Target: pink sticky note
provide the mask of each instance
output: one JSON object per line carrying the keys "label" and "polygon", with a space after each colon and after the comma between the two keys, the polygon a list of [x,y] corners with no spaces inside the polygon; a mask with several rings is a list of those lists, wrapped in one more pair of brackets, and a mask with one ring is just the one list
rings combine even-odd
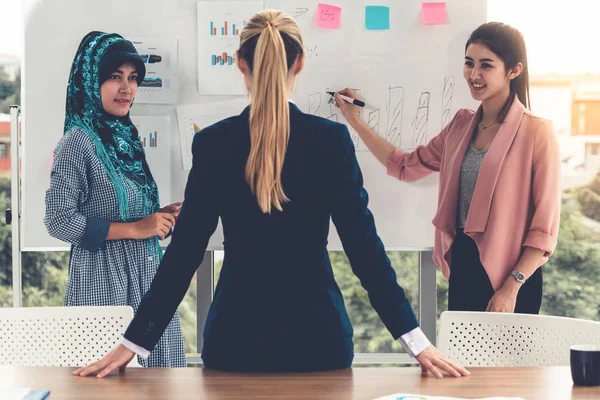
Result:
{"label": "pink sticky note", "polygon": [[317,11],[315,18],[315,24],[318,26],[329,29],[340,29],[341,17],[342,8],[332,5],[325,4],[319,3]]}
{"label": "pink sticky note", "polygon": [[422,2],[422,20],[423,24],[446,24],[448,21],[447,17],[447,13],[446,2]]}

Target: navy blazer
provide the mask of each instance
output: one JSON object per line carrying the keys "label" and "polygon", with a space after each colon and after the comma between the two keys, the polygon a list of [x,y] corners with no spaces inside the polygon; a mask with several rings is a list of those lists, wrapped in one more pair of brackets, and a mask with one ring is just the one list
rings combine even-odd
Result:
{"label": "navy blazer", "polygon": [[283,189],[290,201],[283,205],[283,212],[262,213],[245,179],[245,167],[250,147],[248,107],[240,115],[226,119],[204,129],[195,136],[193,143],[193,165],[188,178],[183,205],[171,241],[152,284],[125,334],[127,339],[146,349],[152,349],[171,320],[188,287],[220,218],[223,226],[225,254],[221,273],[205,326],[202,356],[206,367],[228,370],[264,371],[312,371],[350,367],[353,356],[352,329],[340,290],[334,278],[326,246],[331,217],[335,225],[353,270],[368,293],[371,304],[395,339],[417,327],[417,321],[377,234],[354,147],[346,126],[302,112],[290,102],[290,136],[282,174]]}

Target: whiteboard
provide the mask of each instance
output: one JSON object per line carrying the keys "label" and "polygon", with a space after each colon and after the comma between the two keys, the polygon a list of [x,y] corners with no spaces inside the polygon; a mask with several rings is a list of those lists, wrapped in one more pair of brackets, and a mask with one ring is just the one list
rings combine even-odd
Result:
{"label": "whiteboard", "polygon": [[[375,127],[380,135],[402,148],[409,149],[434,137],[459,108],[476,107],[461,76],[465,42],[475,28],[486,21],[486,0],[448,0],[448,25],[422,25],[421,20],[421,0],[390,1],[327,0],[322,2],[342,7],[342,18],[339,31],[315,27],[314,20],[318,2],[311,0],[265,0],[265,7],[282,9],[297,19],[303,32],[307,56],[305,69],[299,77],[292,98],[303,111],[344,122],[327,101],[326,89],[337,90],[348,86],[359,89],[367,104],[360,117]],[[68,245],[50,237],[43,224],[45,191],[48,187],[52,153],[63,132],[65,96],[70,66],[81,38],[91,30],[116,32],[126,37],[160,38],[178,41],[178,72],[180,91],[177,105],[135,104],[131,116],[170,116],[170,195],[172,202],[182,198],[188,172],[182,168],[181,150],[175,109],[178,105],[195,104],[240,98],[233,96],[200,96],[198,90],[198,3],[194,0],[161,1],[157,0],[25,0],[25,41],[23,67],[22,236],[23,250],[49,250],[68,249]],[[434,230],[431,222],[437,206],[437,173],[412,185],[387,177],[385,170],[357,139],[357,153],[380,236],[389,250],[429,249],[433,246]],[[390,31],[367,31],[365,27],[365,4],[390,5]],[[222,232],[220,226],[209,242],[209,250],[222,249]],[[329,249],[341,250],[339,238],[332,227]]]}

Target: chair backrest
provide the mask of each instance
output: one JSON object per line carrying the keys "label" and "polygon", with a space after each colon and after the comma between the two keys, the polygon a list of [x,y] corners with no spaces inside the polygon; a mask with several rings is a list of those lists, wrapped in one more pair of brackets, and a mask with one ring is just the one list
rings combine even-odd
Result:
{"label": "chair backrest", "polygon": [[450,359],[466,366],[569,366],[570,346],[577,344],[593,344],[600,345],[600,322],[562,317],[522,314],[470,312],[443,312],[441,315],[438,347]]}
{"label": "chair backrest", "polygon": [[[133,317],[133,309],[128,306],[104,306],[102,307],[59,307],[21,308],[0,308],[0,365],[31,366],[83,366],[101,358],[120,342],[123,334]],[[135,356],[128,367],[140,367]]]}

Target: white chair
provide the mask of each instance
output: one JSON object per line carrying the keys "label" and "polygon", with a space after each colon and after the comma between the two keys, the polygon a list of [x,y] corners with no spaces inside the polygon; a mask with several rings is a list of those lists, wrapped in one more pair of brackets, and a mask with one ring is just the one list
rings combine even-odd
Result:
{"label": "white chair", "polygon": [[[120,342],[123,334],[133,317],[133,309],[128,306],[107,306],[105,307],[51,307],[29,308],[0,308],[0,365],[27,366],[65,366],[74,367],[84,366],[101,358]],[[140,367],[135,356],[128,367]]]}
{"label": "white chair", "polygon": [[443,312],[441,315],[438,348],[450,359],[465,366],[487,366],[491,367],[510,366],[569,366],[570,346],[577,344],[593,344],[600,345],[600,322],[562,317],[506,313],[460,312]]}

